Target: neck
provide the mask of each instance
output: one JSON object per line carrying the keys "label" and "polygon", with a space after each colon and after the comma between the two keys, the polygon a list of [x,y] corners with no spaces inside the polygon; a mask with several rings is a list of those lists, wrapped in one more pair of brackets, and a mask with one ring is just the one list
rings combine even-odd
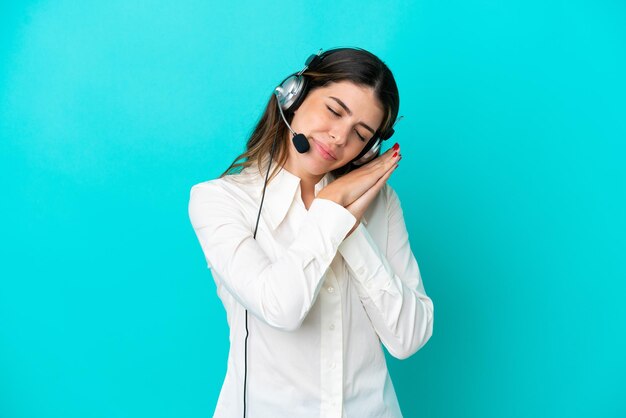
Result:
{"label": "neck", "polygon": [[316,175],[314,174],[308,173],[302,170],[298,170],[298,168],[292,165],[289,160],[284,164],[283,168],[301,179],[301,190],[314,190],[315,185],[320,181],[321,181],[325,174]]}
{"label": "neck", "polygon": [[301,188],[304,190],[314,190],[315,186],[323,177],[324,176],[315,176],[317,177],[308,178],[304,178],[300,177],[301,179]]}

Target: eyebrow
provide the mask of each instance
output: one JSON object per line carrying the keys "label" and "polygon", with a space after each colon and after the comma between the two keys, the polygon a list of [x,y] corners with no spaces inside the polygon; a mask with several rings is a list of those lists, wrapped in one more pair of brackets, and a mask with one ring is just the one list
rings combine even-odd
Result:
{"label": "eyebrow", "polygon": [[[330,98],[334,100],[351,116],[352,112],[347,106],[344,102],[337,98],[332,96],[327,96]],[[375,130],[366,124],[362,122],[357,123],[363,126],[367,129],[373,134],[375,134]]]}

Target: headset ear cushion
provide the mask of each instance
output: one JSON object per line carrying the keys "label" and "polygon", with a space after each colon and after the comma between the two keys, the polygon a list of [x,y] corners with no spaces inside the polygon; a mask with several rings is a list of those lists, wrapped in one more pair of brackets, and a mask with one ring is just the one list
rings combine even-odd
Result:
{"label": "headset ear cushion", "polygon": [[302,101],[304,96],[306,96],[306,91],[308,83],[307,77],[295,73],[286,78],[275,90],[279,104],[285,113],[292,112],[298,108]]}
{"label": "headset ear cushion", "polygon": [[300,79],[298,85],[294,88],[290,103],[287,107],[283,108],[286,113],[293,113],[299,108],[307,94],[308,89],[309,81],[308,77],[302,75],[297,77]]}
{"label": "headset ear cushion", "polygon": [[364,148],[351,162],[355,165],[361,165],[374,159],[379,153],[380,147],[382,140],[378,137],[373,137],[370,141]]}
{"label": "headset ear cushion", "polygon": [[394,133],[395,132],[393,128],[391,128],[387,131],[383,132],[380,133],[380,137],[382,140],[386,140],[390,138]]}

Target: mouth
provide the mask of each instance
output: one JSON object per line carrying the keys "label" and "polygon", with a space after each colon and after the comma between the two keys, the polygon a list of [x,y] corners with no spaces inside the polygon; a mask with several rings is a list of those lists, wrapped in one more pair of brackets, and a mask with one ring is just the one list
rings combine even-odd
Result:
{"label": "mouth", "polygon": [[315,147],[325,160],[336,160],[336,158],[326,147],[316,140],[312,139],[315,146]]}

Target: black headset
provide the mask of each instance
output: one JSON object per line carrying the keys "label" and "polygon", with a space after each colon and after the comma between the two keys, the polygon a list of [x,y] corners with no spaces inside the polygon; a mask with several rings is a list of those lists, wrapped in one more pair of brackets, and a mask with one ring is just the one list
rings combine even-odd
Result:
{"label": "black headset", "polygon": [[[292,140],[296,149],[300,153],[306,153],[310,148],[308,140],[304,134],[294,132],[283,114],[295,111],[301,104],[308,93],[309,87],[309,78],[303,74],[307,69],[315,70],[328,55],[337,49],[332,49],[322,53],[322,48],[317,53],[309,56],[303,69],[287,77],[275,88],[274,93],[277,98],[278,108],[284,122],[293,135]],[[364,148],[349,164],[357,165],[363,165],[378,156],[382,141],[389,139],[394,133],[393,127],[383,132],[377,131]],[[244,353],[244,378],[243,401],[243,418],[246,417],[247,358],[247,342],[249,333],[248,326],[248,312],[246,308],[245,326],[246,330]],[[278,134],[278,128],[273,142],[259,210],[257,217],[254,235],[255,240],[266,188]],[[356,47],[351,49],[362,50]],[[401,116],[396,122],[402,118]]]}

